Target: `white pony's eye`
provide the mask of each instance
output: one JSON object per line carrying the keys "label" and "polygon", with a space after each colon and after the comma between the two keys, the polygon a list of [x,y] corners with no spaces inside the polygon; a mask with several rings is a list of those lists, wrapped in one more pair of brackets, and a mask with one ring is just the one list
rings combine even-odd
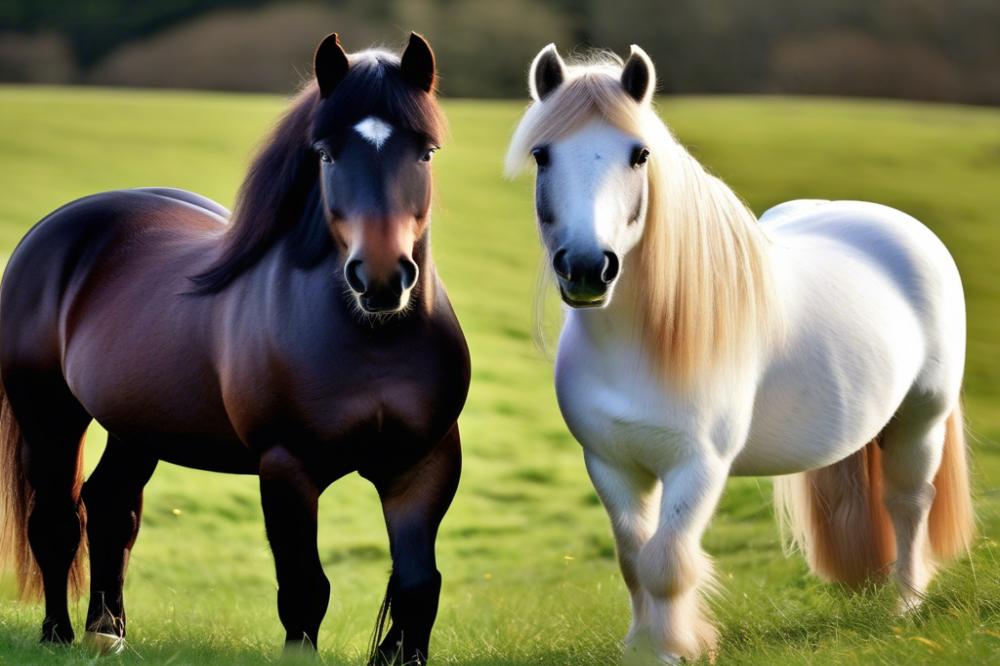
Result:
{"label": "white pony's eye", "polygon": [[549,150],[547,146],[539,146],[532,149],[531,153],[538,167],[541,168],[548,166],[550,159]]}
{"label": "white pony's eye", "polygon": [[633,148],[630,159],[630,163],[632,167],[639,166],[645,164],[649,155],[649,149],[638,145]]}

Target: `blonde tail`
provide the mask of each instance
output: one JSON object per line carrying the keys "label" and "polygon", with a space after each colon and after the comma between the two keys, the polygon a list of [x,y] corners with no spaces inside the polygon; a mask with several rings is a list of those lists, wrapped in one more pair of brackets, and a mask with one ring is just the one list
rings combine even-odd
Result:
{"label": "blonde tail", "polygon": [[935,558],[941,563],[969,551],[974,533],[974,516],[971,498],[962,407],[958,404],[947,419],[943,456],[933,483],[936,493],[930,512],[928,529],[931,548]]}
{"label": "blonde tail", "polygon": [[858,587],[869,581],[885,579],[895,558],[895,541],[891,522],[882,500],[882,485],[881,452],[876,439],[867,446],[837,463],[817,470],[774,478],[776,508],[786,544],[797,546],[804,553],[812,571],[824,579]]}

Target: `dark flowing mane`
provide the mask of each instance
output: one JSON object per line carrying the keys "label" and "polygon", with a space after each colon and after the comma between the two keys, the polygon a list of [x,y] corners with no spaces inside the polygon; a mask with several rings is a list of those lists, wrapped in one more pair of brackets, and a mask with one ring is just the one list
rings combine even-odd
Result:
{"label": "dark flowing mane", "polygon": [[312,149],[315,140],[346,130],[365,117],[374,116],[427,137],[429,142],[440,145],[445,129],[444,117],[433,94],[428,94],[405,81],[401,76],[398,57],[381,51],[368,51],[352,55],[350,70],[343,80],[326,99],[321,99],[316,81],[312,79],[295,98],[255,157],[239,190],[230,223],[224,235],[222,253],[207,270],[190,278],[195,284],[194,293],[205,294],[219,291],[252,266],[282,237],[289,236],[294,264],[306,267],[316,264],[334,249],[324,223],[318,185],[319,161]]}

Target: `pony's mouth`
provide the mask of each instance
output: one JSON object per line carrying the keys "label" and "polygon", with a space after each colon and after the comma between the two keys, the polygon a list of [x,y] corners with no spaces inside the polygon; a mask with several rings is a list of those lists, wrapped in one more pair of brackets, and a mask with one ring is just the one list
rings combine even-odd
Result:
{"label": "pony's mouth", "polygon": [[405,309],[399,305],[391,306],[383,306],[379,305],[373,306],[362,304],[361,308],[366,314],[377,315],[387,315],[400,313]]}
{"label": "pony's mouth", "polygon": [[559,289],[561,297],[564,303],[575,309],[599,308],[605,306],[607,299],[607,294],[603,294],[587,298],[580,298],[569,295],[564,288],[560,285]]}
{"label": "pony's mouth", "polygon": [[358,313],[366,318],[373,318],[381,320],[402,315],[409,311],[410,301],[410,294],[405,294],[401,297],[395,297],[390,299],[354,294],[354,300]]}

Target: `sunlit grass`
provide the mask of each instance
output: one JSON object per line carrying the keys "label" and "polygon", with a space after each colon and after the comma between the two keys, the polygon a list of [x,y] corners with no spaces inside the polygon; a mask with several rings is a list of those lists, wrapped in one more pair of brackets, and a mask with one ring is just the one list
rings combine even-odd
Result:
{"label": "sunlit grass", "polygon": [[[811,578],[800,558],[783,559],[771,512],[769,480],[732,480],[704,543],[716,560],[724,592],[714,603],[723,636],[717,664],[807,664],[989,663],[1000,648],[1000,566],[996,541],[1000,532],[1000,271],[995,257],[1000,247],[1000,111],[894,103],[772,98],[683,98],[664,101],[662,112],[684,142],[758,210],[796,196],[870,199],[899,207],[921,218],[938,232],[958,258],[968,294],[971,324],[966,402],[975,438],[973,467],[981,530],[971,555],[939,576],[925,609],[903,620],[890,614],[891,596],[884,590],[854,596]],[[475,375],[462,425],[466,464],[462,484],[439,538],[439,564],[446,582],[432,648],[435,661],[445,664],[613,664],[629,620],[627,598],[617,572],[609,527],[583,470],[582,458],[556,410],[549,363],[531,343],[532,306],[539,256],[528,181],[508,183],[500,178],[502,154],[522,104],[457,101],[447,103],[453,136],[436,159],[437,201],[434,217],[434,253],[471,345]],[[49,211],[78,196],[112,188],[164,185],[188,188],[230,205],[249,155],[284,104],[276,97],[129,91],[0,88],[0,252],[6,257],[25,230]],[[147,489],[143,529],[132,561],[127,589],[130,651],[106,663],[249,664],[276,662],[283,633],[277,619],[272,562],[265,542],[255,478],[208,474],[162,464]],[[335,592],[321,632],[320,650],[327,663],[358,663],[375,619],[390,563],[376,496],[365,481],[353,476],[335,484],[321,501],[320,551]],[[91,663],[81,648],[45,648],[35,645],[41,609],[14,603],[10,579],[4,579],[0,604],[0,664]],[[94,429],[86,463],[95,465],[103,437]],[[74,615],[79,632],[86,606],[81,601]]]}

